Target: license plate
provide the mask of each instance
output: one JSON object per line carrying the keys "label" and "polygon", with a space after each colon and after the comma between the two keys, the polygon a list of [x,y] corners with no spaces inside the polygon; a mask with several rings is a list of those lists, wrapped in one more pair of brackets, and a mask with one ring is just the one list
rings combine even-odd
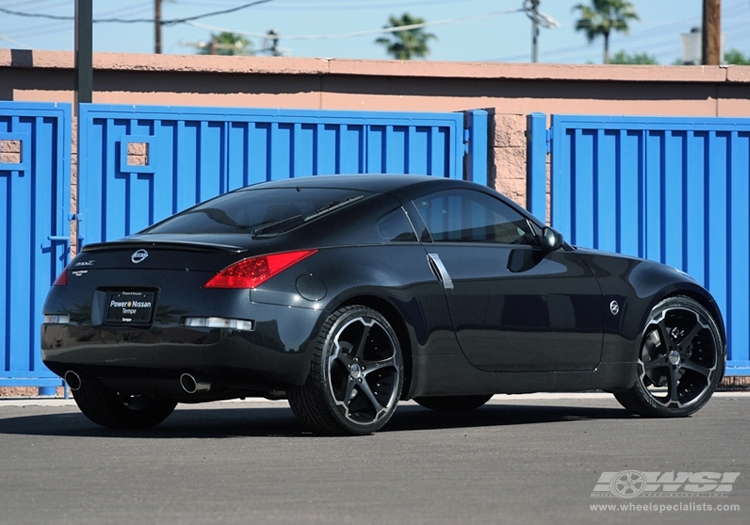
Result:
{"label": "license plate", "polygon": [[108,293],[106,322],[109,324],[141,325],[150,324],[152,316],[155,292],[144,292],[122,291],[120,292],[112,292]]}

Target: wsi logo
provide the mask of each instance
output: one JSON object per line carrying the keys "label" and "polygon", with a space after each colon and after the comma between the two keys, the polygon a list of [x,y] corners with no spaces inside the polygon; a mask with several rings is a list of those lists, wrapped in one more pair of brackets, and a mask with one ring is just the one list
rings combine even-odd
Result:
{"label": "wsi logo", "polygon": [[739,472],[657,472],[645,472],[634,470],[626,470],[618,472],[603,472],[593,490],[591,497],[614,497],[623,498],[646,497],[725,497],[732,490],[733,484],[740,474]]}

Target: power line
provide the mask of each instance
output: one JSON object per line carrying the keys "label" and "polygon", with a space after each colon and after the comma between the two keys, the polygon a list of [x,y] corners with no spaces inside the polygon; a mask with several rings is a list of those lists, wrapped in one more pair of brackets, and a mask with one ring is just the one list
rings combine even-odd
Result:
{"label": "power line", "polygon": [[10,43],[16,45],[27,48],[27,47],[31,47],[29,46],[5,35],[0,34],[0,40],[2,40]]}
{"label": "power line", "polygon": [[[328,2],[326,3],[318,1],[312,2],[308,0],[295,3],[294,2],[285,4],[280,0],[272,5],[266,6],[262,9],[277,11],[283,10],[286,11],[313,11],[379,9],[384,9],[397,8],[402,9],[412,7],[431,7],[442,4],[456,4],[461,3],[465,4],[467,0],[414,0],[407,2],[394,2],[390,3],[374,2],[371,0],[362,0],[362,3],[351,0],[343,0],[340,2]],[[198,6],[211,5],[210,2],[178,0],[180,4]]]}
{"label": "power line", "polygon": [[[22,37],[34,37],[42,35],[46,36],[53,33],[57,33],[72,30],[72,26],[66,21],[50,21],[52,22],[35,25],[20,27],[5,31],[7,36]],[[152,8],[152,0],[139,3],[123,8],[119,8],[104,13],[117,13],[126,14],[146,12],[150,12]],[[65,0],[65,4],[69,4],[69,0]]]}
{"label": "power line", "polygon": [[[188,22],[208,17],[231,13],[250,7],[270,2],[274,0],[256,0],[256,1],[229,9],[211,12],[195,16],[161,21],[161,25],[174,25]],[[66,21],[70,21],[74,20],[74,16],[57,15],[53,15],[42,13],[31,13],[11,10],[0,7],[0,12],[12,15],[33,18],[41,18],[53,20]],[[145,19],[132,19],[108,18],[106,19],[95,19],[91,22],[98,23],[154,23],[157,21],[153,18]]]}
{"label": "power line", "polygon": [[[464,17],[407,25],[388,27],[377,29],[345,33],[321,35],[298,35],[284,36],[283,38],[287,40],[306,40],[346,38],[376,34],[399,32],[433,26],[466,22],[506,14],[510,14],[520,12],[524,12],[525,8],[518,8],[501,11],[497,11]],[[264,38],[266,34],[253,33],[221,27],[208,25],[194,22],[184,22],[188,25],[213,31],[228,32],[245,36]]]}
{"label": "power line", "polygon": [[65,5],[66,6],[70,5],[70,0],[24,0],[19,2],[11,3],[6,2],[6,6],[13,7],[11,6],[20,5],[25,7],[29,7],[29,4],[43,4],[53,2],[57,2],[52,5],[40,6],[46,9],[49,9]]}

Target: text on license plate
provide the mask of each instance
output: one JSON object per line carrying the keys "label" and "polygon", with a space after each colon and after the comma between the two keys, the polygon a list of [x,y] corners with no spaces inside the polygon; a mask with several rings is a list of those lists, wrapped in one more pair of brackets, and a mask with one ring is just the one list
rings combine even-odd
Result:
{"label": "text on license plate", "polygon": [[122,324],[149,324],[151,320],[154,303],[155,292],[125,291],[120,292],[109,292],[107,300],[107,312],[106,319],[107,323]]}

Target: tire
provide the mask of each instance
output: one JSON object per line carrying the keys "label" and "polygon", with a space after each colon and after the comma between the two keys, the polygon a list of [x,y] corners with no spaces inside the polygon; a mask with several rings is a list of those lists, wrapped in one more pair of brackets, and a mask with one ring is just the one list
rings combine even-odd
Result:
{"label": "tire", "polygon": [[643,330],[637,364],[637,378],[632,388],[614,394],[617,400],[630,412],[647,417],[682,417],[691,415],[705,405],[717,387],[723,375],[725,366],[725,348],[720,330],[708,310],[695,300],[681,295],[665,299],[653,308]]}
{"label": "tire", "polygon": [[395,412],[403,384],[404,371],[401,347],[394,330],[384,316],[371,308],[364,306],[347,306],[336,311],[327,318],[318,336],[307,380],[304,385],[288,392],[290,405],[298,419],[313,433],[325,435],[363,435],[372,433],[383,427]]}
{"label": "tire", "polygon": [[123,395],[108,389],[96,382],[92,381],[82,383],[80,388],[73,393],[74,399],[82,413],[92,421],[100,425],[111,428],[120,428],[139,429],[152,427],[160,423],[170,415],[176,406],[176,401],[149,396],[131,395]]}
{"label": "tire", "polygon": [[424,407],[433,410],[444,412],[467,412],[473,410],[482,406],[491,399],[492,394],[487,395],[446,396],[422,397],[413,398],[415,402]]}

